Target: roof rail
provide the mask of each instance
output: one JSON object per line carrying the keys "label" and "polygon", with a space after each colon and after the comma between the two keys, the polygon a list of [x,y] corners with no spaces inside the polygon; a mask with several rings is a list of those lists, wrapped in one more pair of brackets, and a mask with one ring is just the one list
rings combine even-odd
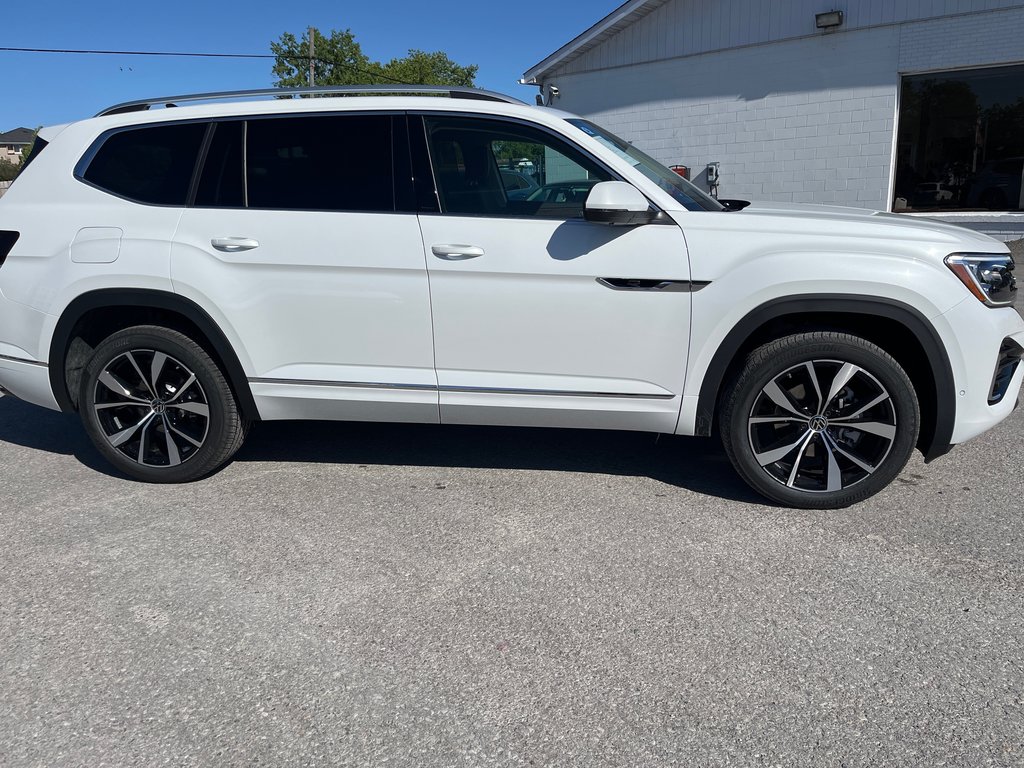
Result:
{"label": "roof rail", "polygon": [[418,94],[442,96],[458,99],[469,99],[517,104],[526,104],[519,99],[495,92],[469,87],[419,85],[357,85],[353,86],[313,86],[230,91],[179,95],[137,100],[120,103],[107,108],[98,113],[96,117],[147,110],[154,106],[174,107],[181,102],[197,102],[252,97],[318,95],[322,96],[379,95],[413,95]]}

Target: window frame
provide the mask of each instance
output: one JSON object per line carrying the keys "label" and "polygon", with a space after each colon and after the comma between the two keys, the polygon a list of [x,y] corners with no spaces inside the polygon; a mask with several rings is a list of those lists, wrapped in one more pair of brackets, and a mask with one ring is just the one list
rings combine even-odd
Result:
{"label": "window frame", "polygon": [[[426,215],[467,218],[480,218],[523,221],[524,220],[559,222],[586,221],[581,217],[532,216],[510,214],[449,212],[445,210],[438,185],[436,168],[430,144],[430,138],[427,128],[427,118],[434,117],[479,120],[522,126],[542,133],[567,145],[610,176],[610,180],[630,183],[612,166],[575,142],[569,137],[547,126],[517,117],[448,110],[417,110],[408,112],[410,118],[419,119],[428,163],[431,173],[432,193],[438,204],[438,212],[422,212],[418,215]],[[659,214],[663,213],[663,209],[642,190],[638,190],[647,199],[650,206]],[[410,124],[410,133],[417,129]]]}
{"label": "window frame", "polygon": [[[73,175],[76,180],[103,193],[135,204],[158,208],[214,210],[240,210],[325,213],[390,214],[418,214],[417,210],[402,210],[398,200],[415,199],[416,191],[412,179],[401,178],[395,171],[401,165],[395,155],[404,149],[415,169],[412,144],[409,139],[408,112],[400,109],[382,110],[325,110],[231,115],[138,123],[108,129],[100,133],[80,158],[73,169]],[[248,204],[248,123],[255,120],[287,119],[317,117],[341,117],[346,116],[387,117],[391,119],[391,144],[392,210],[374,210],[253,207]],[[147,202],[126,196],[100,186],[86,179],[84,175],[100,150],[111,136],[128,131],[189,124],[206,124],[206,129],[197,152],[184,204],[171,204]],[[243,206],[195,206],[195,198],[207,158],[214,131],[214,123],[241,122],[243,126]],[[397,125],[399,118],[407,124],[404,128]],[[400,191],[400,185],[406,188]]]}
{"label": "window frame", "polygon": [[[404,116],[404,110],[334,110],[239,116],[215,118],[217,122],[236,120],[244,120],[243,159],[243,181],[244,199],[246,204],[244,208],[219,207],[215,210],[244,210],[307,213],[348,213],[373,215],[407,213],[398,209],[399,192],[398,187],[400,182],[395,171],[397,165],[395,155],[396,118]],[[359,117],[390,117],[391,149],[392,210],[378,210],[323,208],[283,208],[254,206],[249,204],[248,158],[249,152],[249,123],[256,120],[290,119],[340,117],[346,116]]]}
{"label": "window frame", "polygon": [[124,195],[99,185],[85,178],[85,174],[98,153],[112,136],[122,133],[146,129],[196,124],[207,124],[211,122],[209,118],[194,118],[190,119],[131,124],[108,129],[100,133],[83,154],[73,168],[73,177],[81,183],[107,195],[139,205],[157,208],[184,209],[188,204],[201,167],[200,160],[210,136],[209,126],[205,131],[196,154],[188,186],[186,190],[186,201],[181,204],[156,203],[141,200]]}

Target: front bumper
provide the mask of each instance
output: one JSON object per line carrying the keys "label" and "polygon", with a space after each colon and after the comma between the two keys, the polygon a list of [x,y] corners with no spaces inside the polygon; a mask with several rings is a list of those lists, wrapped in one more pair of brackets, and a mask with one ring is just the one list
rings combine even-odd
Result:
{"label": "front bumper", "polygon": [[972,299],[968,299],[941,316],[949,332],[955,338],[958,355],[950,353],[956,389],[956,411],[951,443],[960,444],[983,433],[1008,417],[1016,406],[1024,378],[1024,364],[1017,365],[1008,382],[1001,382],[1002,395],[993,403],[993,392],[998,364],[1008,342],[1024,347],[1024,320],[1013,308],[991,309]]}

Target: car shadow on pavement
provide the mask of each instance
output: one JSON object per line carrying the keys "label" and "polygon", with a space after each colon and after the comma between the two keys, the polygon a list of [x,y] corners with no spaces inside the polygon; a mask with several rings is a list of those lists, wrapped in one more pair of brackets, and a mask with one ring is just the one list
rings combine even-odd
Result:
{"label": "car shadow on pavement", "polygon": [[[234,462],[282,462],[533,470],[649,477],[669,485],[730,500],[766,504],[735,474],[717,439],[658,436],[647,433],[560,429],[325,422],[297,422],[267,422],[255,424]],[[90,468],[114,477],[122,477],[96,452],[76,416],[52,412],[7,397],[0,399],[0,440],[29,449],[72,456]]]}
{"label": "car shadow on pavement", "polygon": [[72,455],[87,467],[111,476],[122,477],[120,473],[113,469],[95,449],[86,434],[77,415],[60,413],[25,403],[9,396],[0,398],[0,442],[5,442],[39,451],[63,455]]}

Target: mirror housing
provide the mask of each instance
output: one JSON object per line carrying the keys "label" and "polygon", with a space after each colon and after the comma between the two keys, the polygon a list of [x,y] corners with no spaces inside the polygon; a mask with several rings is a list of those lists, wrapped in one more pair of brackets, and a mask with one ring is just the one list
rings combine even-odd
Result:
{"label": "mirror housing", "polygon": [[750,201],[734,199],[719,199],[718,202],[722,204],[726,211],[739,211],[744,209],[750,205]]}
{"label": "mirror housing", "polygon": [[636,226],[650,223],[658,214],[652,209],[646,197],[633,186],[625,182],[611,181],[597,183],[591,190],[586,200],[584,208],[584,217],[587,221],[617,226]]}

